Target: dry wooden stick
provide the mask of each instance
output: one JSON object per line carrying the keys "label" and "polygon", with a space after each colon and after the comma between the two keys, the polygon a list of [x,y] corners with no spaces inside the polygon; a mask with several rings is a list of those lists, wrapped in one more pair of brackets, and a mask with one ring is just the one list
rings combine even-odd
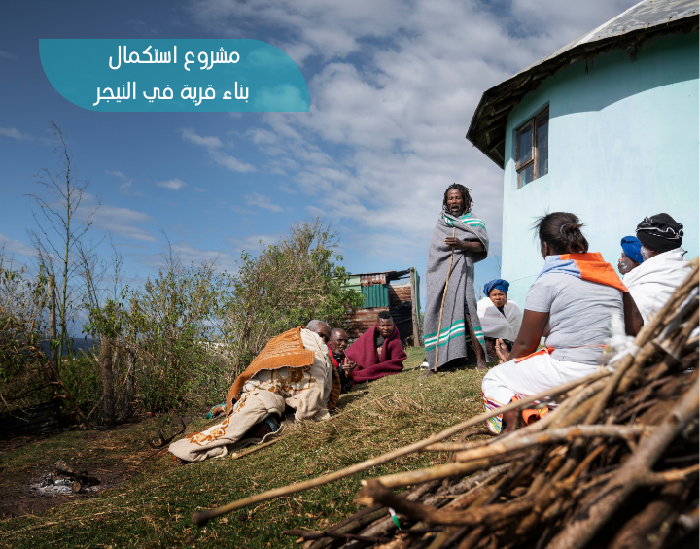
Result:
{"label": "dry wooden stick", "polygon": [[579,549],[589,542],[602,525],[612,516],[614,512],[643,482],[652,467],[684,426],[697,415],[698,410],[700,385],[697,380],[685,394],[659,428],[652,434],[642,440],[637,451],[621,468],[619,472],[608,484],[604,492],[593,505],[586,509],[584,516],[578,516],[566,529],[555,536],[550,545],[551,549]]}
{"label": "dry wooden stick", "polygon": [[650,427],[630,427],[618,425],[595,425],[593,426],[581,426],[562,429],[550,429],[543,431],[536,431],[522,430],[516,431],[516,435],[506,440],[496,440],[490,444],[481,448],[470,448],[463,443],[439,443],[426,447],[421,451],[428,452],[457,451],[462,453],[456,455],[456,461],[466,461],[473,459],[471,455],[489,457],[515,450],[519,450],[534,446],[545,444],[564,442],[580,437],[591,437],[608,436],[625,438],[634,434],[641,434]]}
{"label": "dry wooden stick", "polygon": [[361,484],[365,485],[372,480],[379,480],[386,488],[392,488],[410,485],[433,480],[438,480],[455,476],[464,476],[483,468],[487,467],[493,462],[490,460],[481,460],[465,464],[451,463],[443,464],[423,469],[404,472],[383,476],[376,479],[363,479]]}
{"label": "dry wooden stick", "polygon": [[207,510],[194,514],[192,520],[194,525],[203,526],[212,518],[218,517],[240,508],[266,500],[289,495],[320,486],[347,477],[375,466],[386,463],[415,452],[451,436],[465,429],[472,427],[500,414],[513,410],[517,410],[534,401],[548,399],[553,396],[567,393],[579,385],[597,380],[610,375],[609,370],[603,370],[556,387],[539,394],[519,400],[497,409],[486,412],[437,433],[423,440],[387,453],[367,461],[344,468],[329,474],[306,481],[267,491],[257,495],[241,499],[219,507]]}
{"label": "dry wooden stick", "polygon": [[464,511],[459,511],[443,509],[438,510],[432,507],[415,502],[410,502],[399,497],[375,479],[371,479],[363,489],[358,493],[358,497],[368,499],[392,507],[398,512],[402,513],[414,519],[424,521],[430,524],[457,525],[488,525],[498,523],[507,518],[529,511],[533,505],[533,500],[527,499],[513,500],[505,504],[496,504]]}
{"label": "dry wooden stick", "polygon": [[285,535],[292,535],[309,540],[314,540],[327,537],[363,541],[369,543],[382,543],[390,541],[389,538],[384,537],[368,536],[337,532],[332,531],[316,532],[294,529],[296,530],[287,530],[280,532]]}
{"label": "dry wooden stick", "polygon": [[276,439],[260,444],[252,448],[239,453],[233,453],[231,456],[233,460],[240,459],[261,449],[276,443],[283,439],[277,437]]}
{"label": "dry wooden stick", "polygon": [[[699,267],[697,263],[684,282],[674,293],[658,313],[654,315],[647,325],[642,328],[635,338],[634,344],[641,349],[636,356],[627,355],[617,363],[616,370],[610,383],[599,396],[597,402],[590,411],[584,423],[589,424],[594,423],[620,384],[621,392],[626,391],[629,387],[629,382],[622,385],[621,380],[628,370],[635,371],[635,366],[637,370],[658,348],[652,343],[652,339],[662,327],[668,316],[674,313],[676,309],[693,289],[698,286],[698,277]],[[636,374],[627,378],[635,378]]]}

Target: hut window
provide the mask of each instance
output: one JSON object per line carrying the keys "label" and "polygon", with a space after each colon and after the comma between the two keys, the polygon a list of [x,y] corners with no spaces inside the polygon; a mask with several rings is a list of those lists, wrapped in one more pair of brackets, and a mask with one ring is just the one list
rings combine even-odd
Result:
{"label": "hut window", "polygon": [[518,176],[518,188],[521,188],[548,173],[548,108],[541,113],[528,121],[518,129],[516,139],[516,169]]}

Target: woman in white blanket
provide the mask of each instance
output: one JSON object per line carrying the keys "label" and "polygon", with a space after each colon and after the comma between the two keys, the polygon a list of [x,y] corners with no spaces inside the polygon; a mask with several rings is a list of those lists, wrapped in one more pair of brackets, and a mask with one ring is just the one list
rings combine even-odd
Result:
{"label": "woman in white blanket", "polygon": [[507,295],[509,284],[505,279],[495,279],[484,285],[483,291],[485,296],[477,302],[477,312],[485,339],[487,354],[491,357],[497,356],[496,349],[496,341],[502,338],[509,352],[520,329],[522,322],[522,312],[514,301],[508,299]]}
{"label": "woman in white blanket", "polygon": [[[542,271],[527,294],[522,325],[510,353],[506,357],[500,341],[497,348],[498,354],[507,361],[490,370],[483,379],[482,388],[485,407],[489,410],[505,406],[514,399],[536,394],[561,384],[594,372],[597,367],[596,359],[603,351],[611,336],[611,316],[624,317],[627,334],[635,334],[632,320],[638,313],[633,301],[611,265],[605,261],[600,253],[588,253],[588,243],[579,228],[583,225],[573,213],[557,212],[542,217],[536,225],[541,243],[541,254],[545,259]],[[516,425],[516,413],[512,411],[488,420],[488,427],[495,433],[512,430]],[[528,423],[546,413],[546,409],[525,411],[522,418]],[[543,335],[545,339],[545,348],[537,351]]]}
{"label": "woman in white blanket", "polygon": [[644,219],[637,227],[636,234],[642,246],[640,252],[644,262],[625,274],[622,280],[634,299],[646,325],[650,314],[662,308],[674,292],[683,282],[692,270],[684,256],[686,252],[681,248],[683,232],[681,223],[677,223],[669,214],[662,213]]}

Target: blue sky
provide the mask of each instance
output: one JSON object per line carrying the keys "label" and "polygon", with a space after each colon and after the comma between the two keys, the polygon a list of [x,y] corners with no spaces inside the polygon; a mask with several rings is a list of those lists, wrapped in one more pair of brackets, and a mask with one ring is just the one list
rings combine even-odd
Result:
{"label": "blue sky", "polygon": [[[25,193],[37,191],[35,176],[41,168],[57,166],[48,125],[51,119],[65,132],[73,161],[90,184],[82,214],[101,199],[90,232],[96,241],[108,230],[124,261],[126,280],[143,280],[158,269],[165,234],[185,264],[217,257],[222,266],[232,270],[242,250],[258,251],[260,242],[274,242],[294,221],[322,215],[340,232],[343,263],[351,272],[368,272],[416,267],[424,279],[428,246],[445,187],[456,181],[472,189],[475,214],[486,222],[491,240],[491,257],[476,265],[476,285],[497,277],[502,227],[502,170],[476,150],[464,137],[482,92],[637,3],[629,0],[510,0],[433,0],[426,2],[359,0],[352,2],[255,0],[127,1],[112,3],[78,0],[3,2],[0,20],[0,244],[20,262],[30,262],[33,254],[27,230],[33,228],[32,203]],[[296,61],[309,85],[311,113],[97,113],[72,105],[52,88],[41,67],[38,45],[41,38],[256,38],[281,48]],[[110,255],[105,241],[100,251]]]}

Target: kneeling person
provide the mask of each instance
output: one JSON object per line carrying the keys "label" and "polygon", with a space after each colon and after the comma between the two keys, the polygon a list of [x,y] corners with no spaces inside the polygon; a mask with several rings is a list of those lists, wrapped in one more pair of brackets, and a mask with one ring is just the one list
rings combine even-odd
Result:
{"label": "kneeling person", "polygon": [[372,381],[388,375],[399,373],[403,370],[403,362],[406,358],[401,342],[398,328],[394,324],[391,314],[387,311],[383,311],[378,314],[376,324],[368,330],[349,347],[345,354],[349,361],[357,362],[358,366],[352,371],[352,377],[355,383],[360,383],[366,381]]}
{"label": "kneeling person", "polygon": [[287,405],[296,410],[295,420],[311,419],[329,419],[329,411],[334,407],[340,393],[340,382],[329,357],[327,345],[330,337],[330,327],[321,321],[313,321],[305,328],[295,328],[269,340],[262,352],[235,380],[226,398],[226,419],[217,425],[171,444],[168,451],[185,462],[197,462],[226,455],[249,430],[268,418],[281,417]]}

